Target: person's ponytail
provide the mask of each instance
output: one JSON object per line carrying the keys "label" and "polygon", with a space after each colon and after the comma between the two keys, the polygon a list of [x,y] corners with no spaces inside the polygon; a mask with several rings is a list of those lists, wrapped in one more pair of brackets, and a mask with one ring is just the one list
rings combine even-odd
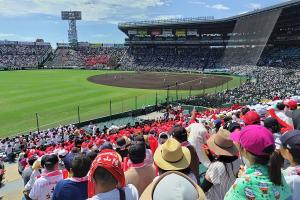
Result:
{"label": "person's ponytail", "polygon": [[269,164],[269,177],[272,182],[276,185],[281,185],[282,183],[281,169],[282,163],[282,158],[280,154],[278,152],[274,151],[271,155],[270,157]]}
{"label": "person's ponytail", "polygon": [[270,155],[262,156],[254,156],[255,163],[261,164],[262,165],[269,166],[269,177],[270,181],[276,185],[281,185],[282,183],[282,178],[281,169],[283,161],[282,157],[281,156],[278,152],[274,151],[275,147],[273,146],[269,146],[263,151],[268,154]]}

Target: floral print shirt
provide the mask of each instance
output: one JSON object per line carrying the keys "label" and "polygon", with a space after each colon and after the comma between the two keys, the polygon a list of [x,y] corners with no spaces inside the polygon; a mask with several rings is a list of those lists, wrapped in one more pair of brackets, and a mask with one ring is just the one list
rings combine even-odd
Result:
{"label": "floral print shirt", "polygon": [[291,193],[290,189],[282,175],[282,185],[278,186],[271,182],[269,178],[268,166],[259,165],[255,164],[246,170],[246,173],[242,177],[237,179],[225,196],[224,200],[286,200],[291,197]]}

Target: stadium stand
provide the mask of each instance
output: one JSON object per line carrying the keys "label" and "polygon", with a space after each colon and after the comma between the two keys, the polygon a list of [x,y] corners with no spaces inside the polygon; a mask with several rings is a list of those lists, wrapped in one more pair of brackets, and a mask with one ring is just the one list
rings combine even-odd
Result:
{"label": "stadium stand", "polygon": [[44,43],[43,41],[37,42],[28,42],[6,41],[1,41],[0,44],[0,68],[12,68],[16,69],[21,68],[37,68],[38,66],[43,64],[43,63],[48,57],[52,50],[50,43]]}
{"label": "stadium stand", "polygon": [[98,69],[110,67],[112,68],[117,67],[120,60],[126,51],[126,48],[122,46],[103,46],[103,44],[96,45],[96,44],[83,43],[79,44],[76,49],[71,48],[68,44],[59,44],[58,42],[56,51],[54,53],[53,57],[48,60],[45,65],[48,67],[52,67],[56,68],[67,67],[93,68],[98,68]]}

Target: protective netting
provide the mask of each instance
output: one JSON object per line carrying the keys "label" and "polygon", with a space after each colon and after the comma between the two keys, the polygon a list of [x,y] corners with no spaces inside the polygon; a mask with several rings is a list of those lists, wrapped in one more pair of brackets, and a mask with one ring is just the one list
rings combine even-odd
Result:
{"label": "protective netting", "polygon": [[225,50],[222,58],[221,63],[226,66],[241,65],[241,64],[256,65],[271,35],[281,13],[283,9],[274,10],[245,17],[238,19],[235,26]]}

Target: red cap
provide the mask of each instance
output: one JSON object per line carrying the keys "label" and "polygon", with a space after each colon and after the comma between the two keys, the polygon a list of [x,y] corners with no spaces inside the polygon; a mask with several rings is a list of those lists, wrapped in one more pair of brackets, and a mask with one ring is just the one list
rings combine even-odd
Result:
{"label": "red cap", "polygon": [[292,99],[285,99],[283,102],[285,106],[287,106],[293,110],[297,109],[297,105],[298,106],[296,101]]}
{"label": "red cap", "polygon": [[260,122],[260,117],[258,113],[254,111],[250,111],[246,113],[243,117],[243,119],[246,125],[248,125],[259,124]]}
{"label": "red cap", "polygon": [[81,144],[81,148],[88,148],[88,143],[84,142]]}

